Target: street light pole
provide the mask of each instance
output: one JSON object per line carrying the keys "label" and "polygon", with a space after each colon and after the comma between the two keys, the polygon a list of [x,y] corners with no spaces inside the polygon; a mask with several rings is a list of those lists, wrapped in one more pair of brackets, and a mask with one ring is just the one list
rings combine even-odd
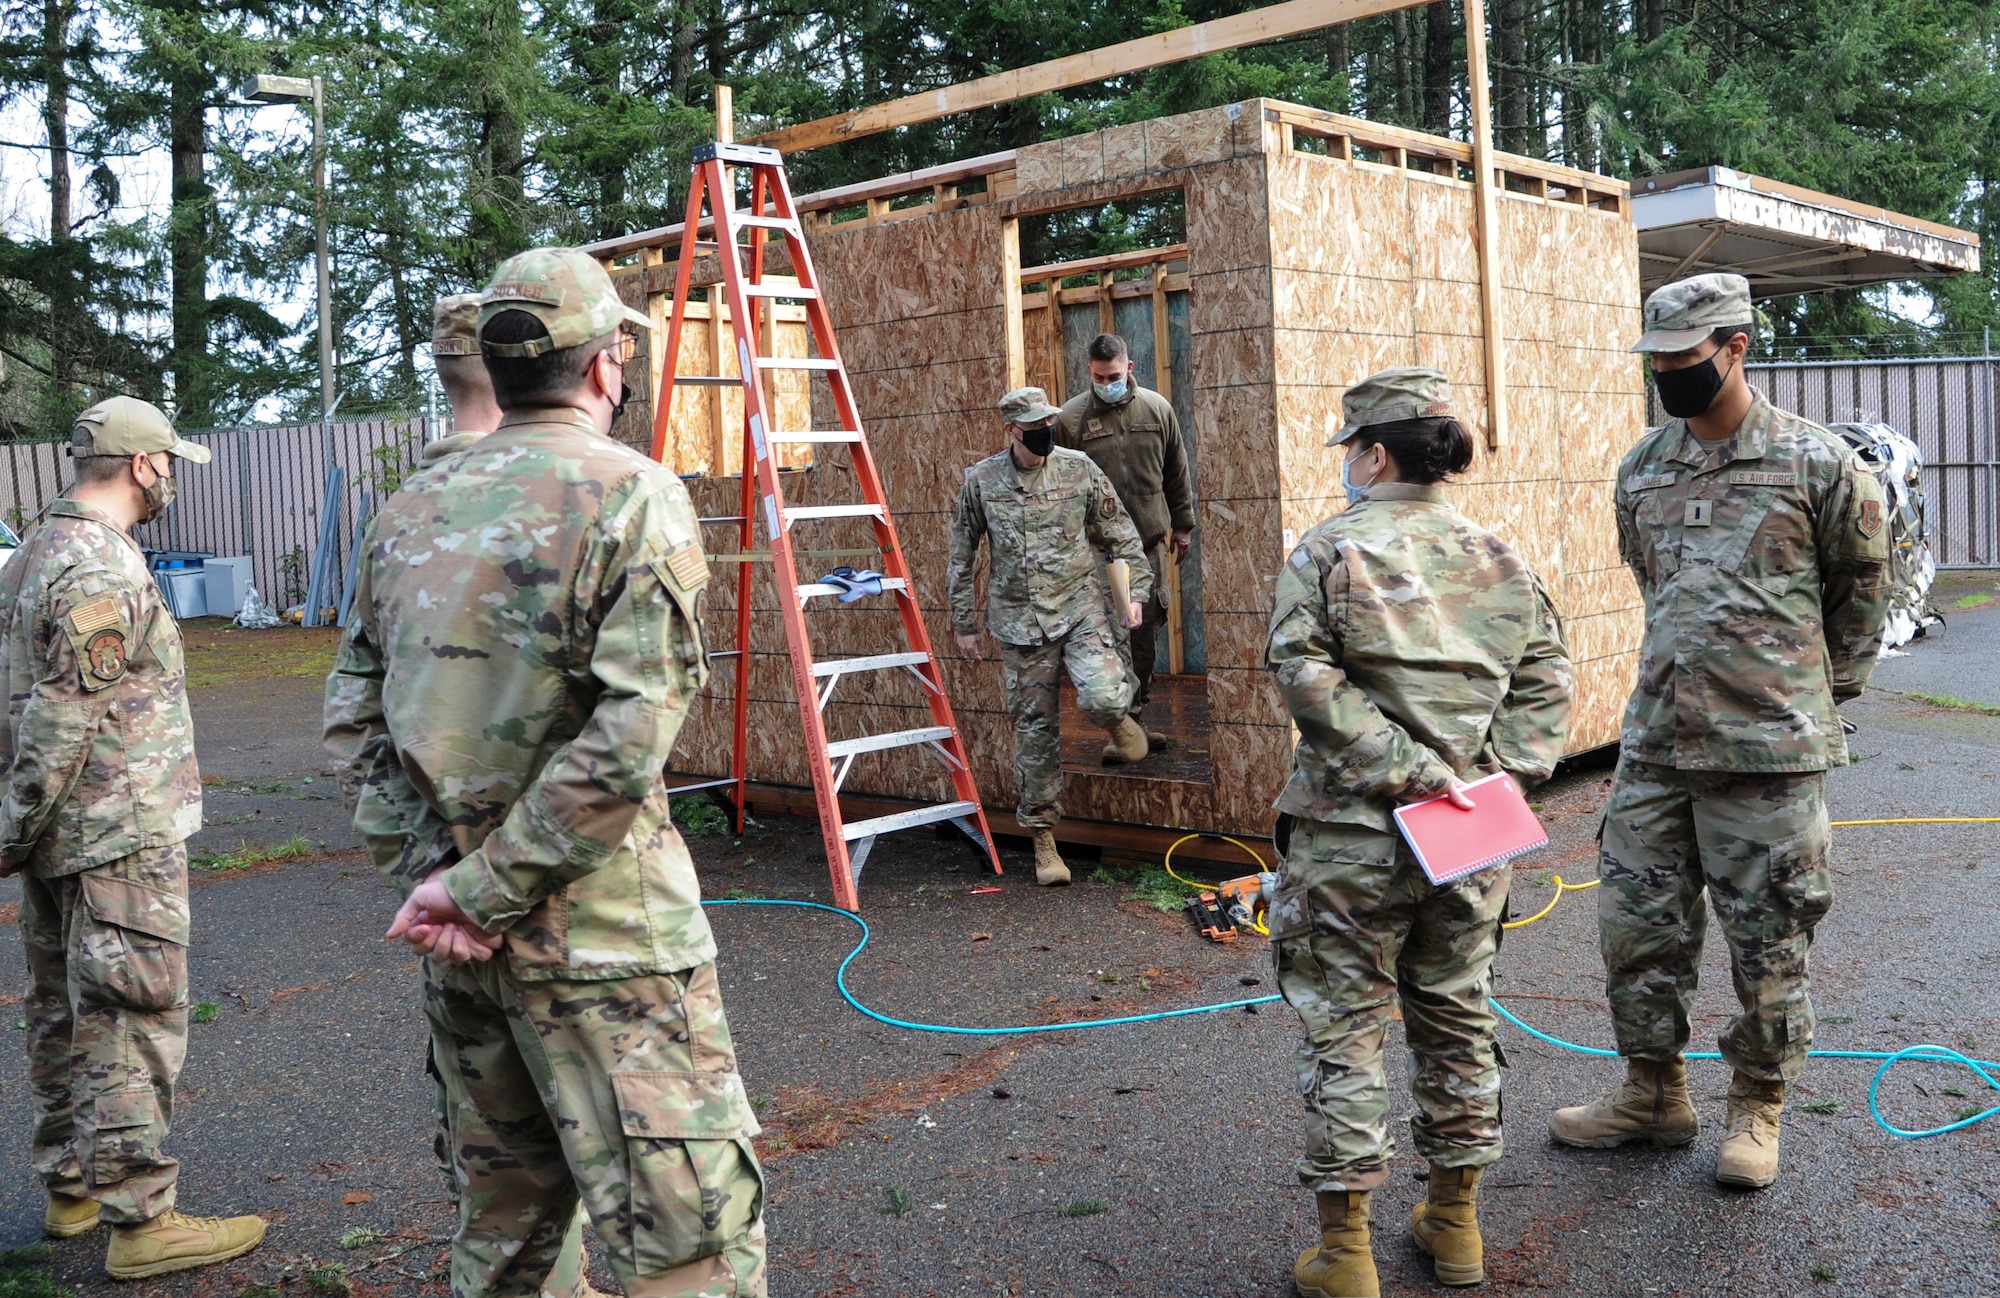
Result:
{"label": "street light pole", "polygon": [[311,79],[314,126],[314,165],[318,336],[320,379],[320,400],[322,421],[330,425],[334,399],[333,330],[326,209],[325,140],[322,78],[315,74]]}
{"label": "street light pole", "polygon": [[333,326],[327,220],[326,155],[322,77],[316,75],[309,78],[258,73],[242,89],[247,106],[311,103],[313,115],[313,174],[315,221],[316,275],[321,422],[330,429],[331,416],[337,400],[333,356]]}

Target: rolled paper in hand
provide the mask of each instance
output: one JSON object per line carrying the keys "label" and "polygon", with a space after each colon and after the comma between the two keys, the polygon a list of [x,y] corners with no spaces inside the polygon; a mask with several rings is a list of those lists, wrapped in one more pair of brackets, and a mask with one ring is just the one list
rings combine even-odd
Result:
{"label": "rolled paper in hand", "polygon": [[1107,574],[1111,590],[1112,606],[1117,612],[1121,625],[1127,614],[1128,607],[1131,602],[1129,562],[1122,560],[1112,560],[1107,565]]}

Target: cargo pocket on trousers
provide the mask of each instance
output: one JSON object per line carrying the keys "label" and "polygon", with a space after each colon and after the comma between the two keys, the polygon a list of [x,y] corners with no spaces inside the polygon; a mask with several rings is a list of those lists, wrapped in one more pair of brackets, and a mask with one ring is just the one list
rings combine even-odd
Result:
{"label": "cargo pocket on trousers", "polygon": [[101,1186],[113,1185],[156,1164],[158,1143],[165,1133],[155,1130],[160,1116],[156,1093],[149,1087],[100,1095],[91,1106],[94,1131],[90,1180]]}
{"label": "cargo pocket on trousers", "polygon": [[1828,855],[1831,830],[1823,817],[1804,832],[1774,841],[1769,845],[1768,875],[1776,910],[1785,917],[1790,933],[1810,931],[1824,916],[1833,902],[1833,885]]}
{"label": "cargo pocket on trousers", "polygon": [[729,1073],[622,1072],[611,1074],[627,1146],[634,1266],[639,1275],[658,1275],[718,1253],[744,1239],[761,1216],[765,1185],[749,1139],[759,1132],[739,1075]]}
{"label": "cargo pocket on trousers", "polygon": [[117,877],[86,872],[82,880],[82,900],[91,922],[79,925],[73,938],[72,973],[84,1001],[159,1013],[185,1007],[187,982],[186,948],[190,927],[187,898]]}

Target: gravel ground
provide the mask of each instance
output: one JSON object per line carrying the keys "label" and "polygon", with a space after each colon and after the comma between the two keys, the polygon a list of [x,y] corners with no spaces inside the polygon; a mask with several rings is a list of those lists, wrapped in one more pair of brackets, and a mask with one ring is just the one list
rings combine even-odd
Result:
{"label": "gravel ground", "polygon": [[[714,910],[725,996],[766,1132],[774,1295],[1286,1295],[1292,1257],[1311,1240],[1311,1203],[1292,1178],[1298,1138],[1290,1070],[1297,1022],[1281,1004],[1110,1029],[1001,1038],[904,1032],[871,1022],[841,1004],[831,978],[859,931],[834,915],[741,906]],[[378,937],[391,910],[318,771],[315,681],[219,681],[195,697],[210,826],[192,847],[205,860],[311,839],[308,856],[201,872],[195,894],[194,991],[218,1016],[194,1027],[171,1149],[184,1161],[183,1208],[200,1213],[259,1211],[273,1223],[265,1248],[232,1266],[137,1287],[143,1293],[237,1295],[269,1283],[303,1296],[309,1271],[339,1262],[362,1293],[437,1293],[449,1212],[429,1159],[429,1098],[413,965]],[[1723,1193],[1710,1174],[1728,1077],[1712,1062],[1692,1069],[1704,1136],[1675,1153],[1559,1151],[1544,1136],[1548,1112],[1613,1085],[1618,1065],[1561,1051],[1505,1027],[1511,1147],[1482,1196],[1491,1293],[1718,1295],[1786,1293],[2000,1294],[2000,1193],[1992,1179],[2000,1122],[1921,1142],[1891,1138],[1868,1118],[1869,1063],[1815,1061],[1787,1117],[1783,1178],[1761,1194]],[[1268,950],[1255,938],[1217,948],[1136,899],[1124,874],[1038,891],[1025,858],[1011,853],[999,893],[959,844],[910,835],[877,848],[861,889],[875,939],[848,979],[867,1004],[910,1020],[989,1026],[1142,1012],[1271,992]],[[1863,827],[1836,831],[1840,901],[1821,929],[1816,964],[1822,1047],[1879,1050],[1932,1041],[2000,1058],[2000,1014],[1988,993],[2000,960],[1990,899],[2000,875],[2000,826]],[[2000,604],[1954,612],[1949,632],[1881,665],[1872,693],[1852,706],[1857,764],[1831,777],[1835,818],[2000,814],[2000,717],[1913,697],[1936,694],[2000,706]],[[1591,893],[1507,938],[1498,985],[1513,1010],[1559,1038],[1608,1045]],[[824,867],[810,827],[788,823],[692,840],[709,895],[826,899]],[[1514,910],[1532,915],[1553,893],[1549,873],[1594,878],[1593,839],[1609,771],[1585,764],[1542,795],[1555,845],[1518,869]],[[40,1189],[24,1167],[28,1121],[22,1052],[0,1049],[0,1126],[11,1148],[0,1181],[0,1248],[39,1236]],[[1931,1126],[1984,1103],[1985,1084],[1964,1070],[1913,1064],[1883,1083],[1882,1108],[1904,1126]],[[1438,1294],[1401,1224],[1423,1190],[1407,1148],[1377,1207],[1385,1294]],[[55,1246],[55,1281],[81,1295],[106,1294],[101,1234]],[[1697,1046],[1710,1045],[1734,1006],[1718,934],[1705,963]],[[21,970],[17,930],[0,910],[0,969]],[[1944,604],[1992,589],[1984,579],[1950,586]]]}

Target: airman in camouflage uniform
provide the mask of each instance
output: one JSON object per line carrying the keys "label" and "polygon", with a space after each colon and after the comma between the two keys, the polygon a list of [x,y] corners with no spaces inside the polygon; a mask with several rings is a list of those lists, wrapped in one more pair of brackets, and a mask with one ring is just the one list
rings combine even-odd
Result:
{"label": "airman in camouflage uniform", "polygon": [[31,1082],[37,1114],[31,1158],[48,1191],[47,1234],[79,1236],[106,1219],[115,1226],[106,1267],[116,1279],[140,1278],[226,1260],[254,1249],[265,1230],[259,1218],[197,1219],[175,1213],[178,1161],[163,1152],[187,1038],[189,913],[185,840],[201,827],[202,803],[179,631],[128,527],[163,513],[173,496],[172,461],[208,462],[209,450],[180,440],[164,414],[147,403],[118,396],[81,414],[70,447],[79,481],[50,504],[0,574],[0,636],[10,700],[0,745],[6,799],[0,806],[0,875],[23,874],[20,926],[32,978],[26,1000]]}
{"label": "airman in camouflage uniform", "polygon": [[[1280,571],[1265,660],[1300,734],[1290,779],[1278,800],[1283,871],[1269,920],[1280,990],[1306,1025],[1298,1066],[1306,1117],[1306,1152],[1297,1174],[1319,1201],[1322,1243],[1299,1259],[1295,1280],[1307,1298],[1370,1298],[1378,1292],[1367,1227],[1372,1192],[1385,1181],[1392,1153],[1384,1043],[1399,1001],[1411,1056],[1415,1146],[1432,1165],[1429,1202],[1418,1205],[1417,1235],[1445,1283],[1474,1284],[1483,1276],[1475,1211],[1479,1170],[1501,1157],[1501,1053],[1488,1000],[1512,871],[1504,864],[1438,887],[1430,883],[1394,825],[1395,807],[1456,791],[1463,778],[1508,771],[1525,787],[1547,779],[1564,748],[1572,678],[1557,614],[1539,579],[1507,545],[1454,510],[1436,482],[1470,461],[1470,436],[1451,420],[1447,379],[1435,370],[1399,367],[1348,388],[1334,445],[1349,444],[1348,481],[1367,475],[1366,497],[1305,534]],[[1460,449],[1453,468],[1403,449],[1454,438]]]}
{"label": "airman in camouflage uniform", "polygon": [[986,629],[1001,643],[1008,708],[1014,720],[1018,822],[1033,832],[1038,882],[1063,885],[1071,879],[1053,841],[1063,780],[1060,750],[1060,678],[1067,671],[1084,712],[1110,735],[1127,761],[1142,760],[1148,750],[1144,731],[1127,714],[1132,691],[1119,652],[1119,628],[1138,621],[1131,609],[1112,611],[1102,565],[1117,559],[1129,564],[1131,602],[1142,606],[1152,591],[1153,576],[1135,530],[1108,478],[1087,456],[1052,445],[1058,412],[1040,388],[1021,388],[1004,395],[1000,407],[1010,446],[967,469],[954,520],[948,591],[956,640],[968,659],[981,658],[975,583],[976,560],[982,540],[991,540]]}
{"label": "airman in camouflage uniform", "polygon": [[[1087,348],[1090,387],[1062,405],[1057,425],[1057,444],[1086,454],[1107,474],[1138,533],[1156,578],[1154,598],[1143,602],[1144,619],[1119,642],[1133,694],[1129,710],[1137,721],[1150,697],[1158,650],[1159,631],[1167,622],[1170,591],[1166,590],[1167,556],[1170,545],[1176,561],[1187,560],[1196,519],[1193,480],[1175,408],[1161,393],[1139,387],[1126,341],[1115,333],[1096,336]],[[1165,745],[1171,737],[1148,731],[1149,745]],[[1114,765],[1120,760],[1114,748],[1106,748],[1103,760]]]}
{"label": "airman in camouflage uniform", "polygon": [[671,820],[662,775],[681,724],[706,675],[699,611],[708,576],[690,500],[676,476],[606,436],[622,385],[623,325],[647,322],[622,306],[603,268],[578,250],[537,249],[508,260],[483,295],[479,337],[506,417],[492,434],[405,484],[372,523],[353,619],[326,691],[326,736],[360,830],[382,869],[410,894],[391,933],[465,929],[498,947],[491,959],[426,959],[426,1012],[450,1105],[461,1203],[452,1266],[455,1298],[537,1294],[547,1283],[580,1200],[630,1298],[764,1294],[763,1178],[749,1140],[757,1134],[717,991],[712,940],[689,855]]}
{"label": "airman in camouflage uniform", "polygon": [[1801,1071],[1814,1033],[1807,960],[1814,929],[1833,901],[1822,772],[1848,760],[1837,703],[1861,694],[1879,648],[1887,607],[1887,516],[1879,485],[1838,436],[1769,404],[1741,375],[1753,314],[1747,280],[1713,273],[1666,285],[1647,299],[1646,331],[1633,350],[1650,354],[1663,403],[1674,418],[1642,439],[1621,464],[1615,499],[1621,551],[1644,595],[1646,630],[1603,833],[1598,916],[1612,1018],[1629,1080],[1608,1098],[1555,1113],[1551,1132],[1558,1142],[1600,1149],[1636,1140],[1659,1145],[1686,1145],[1699,1133],[1683,1065],[1710,898],[1728,941],[1741,1013],[1721,1035],[1720,1050],[1735,1071],[1716,1174],[1721,1183],[1755,1189],[1776,1179],[1783,1090]]}
{"label": "airman in camouflage uniform", "polygon": [[[450,295],[435,303],[432,348],[433,361],[448,402],[451,432],[423,445],[419,469],[428,469],[469,448],[498,425],[501,416],[478,344],[477,326],[481,300],[479,292]],[[587,1280],[588,1258],[581,1239],[585,1215],[580,1206],[566,1233],[559,1257],[542,1285],[542,1298],[591,1298],[597,1292]],[[426,1067],[435,1084],[437,1127],[433,1147],[440,1171],[455,1205],[458,1194],[449,1100],[438,1061],[427,1050]]]}
{"label": "airman in camouflage uniform", "polygon": [[421,466],[427,468],[469,447],[498,423],[499,415],[478,345],[477,333],[480,293],[464,293],[444,297],[435,304],[432,349],[433,362],[449,403],[451,432],[426,443],[421,452]]}

